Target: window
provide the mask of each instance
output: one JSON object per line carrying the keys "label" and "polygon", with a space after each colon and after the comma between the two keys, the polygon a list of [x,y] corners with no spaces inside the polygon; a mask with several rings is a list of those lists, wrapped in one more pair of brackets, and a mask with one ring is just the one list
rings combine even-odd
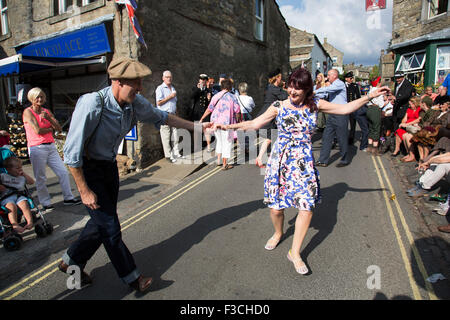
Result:
{"label": "window", "polygon": [[334,62],[332,63],[337,63],[337,56],[333,56],[332,61]]}
{"label": "window", "polygon": [[54,11],[55,15],[60,15],[72,10],[73,8],[73,0],[55,0],[54,3],[55,6]]}
{"label": "window", "polygon": [[90,4],[91,3],[95,2],[97,0],[82,0],[82,6],[86,6]]}
{"label": "window", "polygon": [[429,4],[428,17],[430,19],[447,12],[448,4],[448,0],[429,0]]}
{"label": "window", "polygon": [[396,71],[401,71],[405,72],[424,69],[423,68],[425,63],[426,57],[426,56],[425,52],[417,52],[413,53],[410,53],[402,55],[401,57],[398,65]]}
{"label": "window", "polygon": [[257,40],[263,41],[264,39],[264,1],[262,0],[255,0],[255,36]]}
{"label": "window", "polygon": [[446,75],[450,73],[450,46],[440,46],[442,47],[438,47],[437,52],[436,73],[435,83],[443,83],[445,79]]}
{"label": "window", "polygon": [[5,0],[0,0],[0,8],[1,26],[0,24],[1,31],[1,35],[5,35],[9,33],[8,19],[7,12],[7,1]]}

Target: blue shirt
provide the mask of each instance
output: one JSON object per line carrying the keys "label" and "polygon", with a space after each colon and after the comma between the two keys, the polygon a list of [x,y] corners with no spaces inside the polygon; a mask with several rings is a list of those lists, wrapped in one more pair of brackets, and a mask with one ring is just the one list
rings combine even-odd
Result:
{"label": "blue shirt", "polygon": [[[172,84],[170,88],[164,83],[163,83],[159,86],[158,86],[155,92],[156,96],[156,102],[160,101],[164,99],[174,92],[176,92],[176,91]],[[176,112],[177,96],[175,96],[175,97],[171,99],[164,104],[159,106],[156,104],[158,109],[173,114],[177,113]]]}
{"label": "blue shirt", "polygon": [[80,97],[77,102],[75,109],[72,115],[72,119],[64,147],[64,163],[71,167],[81,167],[83,164],[83,157],[85,153],[85,143],[90,139],[87,148],[87,152],[90,158],[100,160],[115,161],[118,151],[119,146],[125,136],[137,123],[137,121],[143,121],[155,124],[157,128],[167,120],[168,114],[155,108],[149,101],[142,96],[138,94],[132,104],[127,104],[121,108],[112,93],[111,86],[100,90],[104,98],[103,112],[100,96],[97,92],[86,94]]}
{"label": "blue shirt", "polygon": [[321,99],[325,99],[327,96],[329,102],[339,104],[346,104],[347,102],[347,95],[345,83],[338,79],[336,79],[330,86],[326,87],[319,88],[319,89],[315,91],[316,96],[320,98]]}
{"label": "blue shirt", "polygon": [[450,95],[450,73],[448,74],[447,75],[443,83],[442,82],[442,86],[446,87],[447,89],[447,95]]}

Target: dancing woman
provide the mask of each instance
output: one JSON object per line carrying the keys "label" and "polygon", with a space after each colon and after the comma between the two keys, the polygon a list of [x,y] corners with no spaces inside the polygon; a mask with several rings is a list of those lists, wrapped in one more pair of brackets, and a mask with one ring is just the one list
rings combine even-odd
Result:
{"label": "dancing woman", "polygon": [[287,257],[294,265],[296,271],[302,275],[310,272],[300,256],[300,250],[312,217],[312,210],[320,199],[319,173],[314,164],[311,138],[316,128],[317,116],[318,111],[335,114],[348,114],[358,109],[374,98],[390,90],[386,87],[381,87],[368,95],[344,105],[340,104],[335,104],[316,98],[313,92],[313,83],[311,75],[307,70],[301,68],[294,72],[288,80],[288,100],[274,102],[266,112],[253,120],[234,124],[226,125],[215,124],[215,129],[229,130],[231,129],[256,130],[266,125],[275,119],[278,129],[278,137],[273,147],[266,169],[264,184],[264,202],[270,209],[270,214],[275,232],[264,247],[268,250],[274,250],[283,236],[284,210],[292,206],[299,210],[295,224],[295,230],[291,248],[288,253]]}

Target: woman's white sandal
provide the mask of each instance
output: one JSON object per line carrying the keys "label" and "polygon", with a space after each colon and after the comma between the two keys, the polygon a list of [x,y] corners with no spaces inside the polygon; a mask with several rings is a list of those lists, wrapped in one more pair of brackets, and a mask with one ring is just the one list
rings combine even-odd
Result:
{"label": "woman's white sandal", "polygon": [[[287,255],[287,258],[293,263],[297,273],[304,275],[308,273],[309,271],[307,267],[304,263],[301,258],[299,258],[293,259],[291,255],[291,251],[290,249]],[[304,264],[300,266],[298,266],[298,265],[301,261]]]}
{"label": "woman's white sandal", "polygon": [[265,246],[265,249],[270,251],[275,249],[278,244],[281,240],[281,237],[277,240],[273,235],[267,242]]}

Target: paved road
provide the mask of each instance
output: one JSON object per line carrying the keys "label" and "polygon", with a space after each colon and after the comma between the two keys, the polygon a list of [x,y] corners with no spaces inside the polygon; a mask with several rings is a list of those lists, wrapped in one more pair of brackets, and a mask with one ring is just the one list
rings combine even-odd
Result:
{"label": "paved road", "polygon": [[[249,164],[238,165],[234,169],[224,172],[212,164],[191,175],[179,185],[161,192],[158,200],[145,201],[145,192],[152,192],[141,185],[141,203],[135,203],[132,211],[125,206],[118,206],[127,213],[122,216],[123,237],[134,256],[140,270],[158,279],[153,291],[139,297],[127,288],[118,278],[103,248],[98,251],[86,268],[94,278],[94,284],[81,290],[68,290],[66,284],[67,276],[56,270],[55,263],[63,253],[60,249],[40,261],[29,265],[28,271],[2,282],[0,299],[146,299],[150,300],[173,299],[190,300],[205,299],[248,300],[261,299],[291,300],[334,299],[338,300],[355,299],[450,299],[449,280],[440,281],[433,285],[424,279],[441,271],[427,239],[431,237],[412,204],[403,196],[404,192],[387,156],[376,158],[358,151],[349,167],[336,168],[337,158],[328,168],[320,168],[323,202],[317,207],[302,250],[302,256],[310,268],[311,274],[304,276],[298,275],[286,257],[291,243],[296,210],[286,210],[286,237],[273,252],[266,251],[263,246],[273,231],[268,210],[263,204],[263,176],[259,168]],[[317,157],[319,142],[315,142]],[[132,184],[124,187],[128,193]]]}

